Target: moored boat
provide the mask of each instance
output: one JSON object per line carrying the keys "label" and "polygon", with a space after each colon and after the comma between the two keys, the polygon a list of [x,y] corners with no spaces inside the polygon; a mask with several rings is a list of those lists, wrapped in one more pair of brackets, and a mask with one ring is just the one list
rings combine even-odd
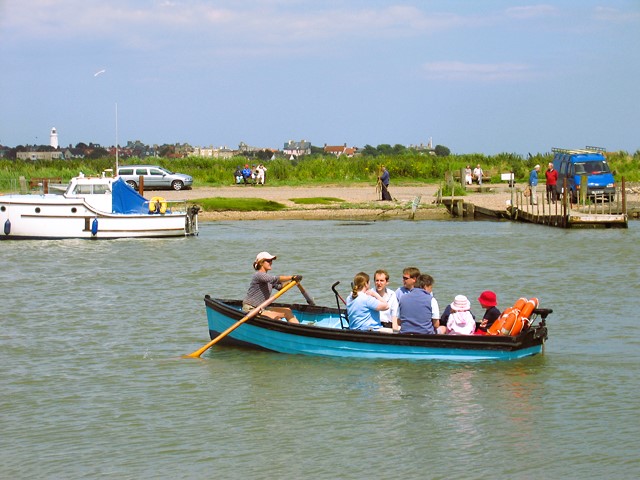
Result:
{"label": "moored boat", "polygon": [[86,177],[82,175],[72,178],[63,194],[22,194],[0,195],[0,223],[3,227],[0,239],[52,239],[75,238],[100,239],[191,236],[198,233],[197,218],[199,207],[182,202],[169,202],[159,196],[147,200],[119,178],[103,175],[99,177]]}
{"label": "moored boat", "polygon": [[[301,324],[274,320],[258,315],[245,321],[218,341],[219,345],[234,345],[283,353],[338,357],[391,359],[468,361],[489,360],[511,360],[541,353],[548,334],[545,319],[553,310],[538,308],[534,310],[530,325],[516,336],[466,335],[420,335],[349,330],[343,311],[338,308],[314,305],[273,303],[274,306],[290,307]],[[207,294],[205,304],[210,338],[214,339],[244,318],[245,314],[241,309],[242,300],[213,299]]]}

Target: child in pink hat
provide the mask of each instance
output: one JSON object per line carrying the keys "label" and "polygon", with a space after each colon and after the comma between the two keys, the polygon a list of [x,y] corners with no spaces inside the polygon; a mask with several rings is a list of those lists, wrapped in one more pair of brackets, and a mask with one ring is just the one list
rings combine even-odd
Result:
{"label": "child in pink hat", "polygon": [[470,303],[466,296],[462,295],[457,295],[451,305],[451,313],[448,319],[446,329],[446,334],[457,335],[469,335],[473,334],[476,328],[475,321],[470,311]]}

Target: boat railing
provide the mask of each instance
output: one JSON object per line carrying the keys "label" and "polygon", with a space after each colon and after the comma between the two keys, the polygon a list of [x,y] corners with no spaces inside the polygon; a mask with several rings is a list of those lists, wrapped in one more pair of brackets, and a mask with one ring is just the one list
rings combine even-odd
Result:
{"label": "boat railing", "polygon": [[[162,200],[162,203],[165,203],[167,207],[166,213],[178,213],[183,214],[188,212],[190,206],[187,200]],[[151,200],[146,200],[145,204],[148,208],[151,203],[155,203]]]}

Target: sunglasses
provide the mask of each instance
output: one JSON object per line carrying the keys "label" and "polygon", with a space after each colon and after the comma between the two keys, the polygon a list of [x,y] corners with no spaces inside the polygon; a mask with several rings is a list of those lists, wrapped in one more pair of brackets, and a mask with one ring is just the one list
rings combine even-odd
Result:
{"label": "sunglasses", "polygon": [[271,264],[273,261],[273,259],[266,259],[263,261]]}
{"label": "sunglasses", "polygon": [[403,280],[408,280],[412,277],[408,276],[403,276],[403,278],[402,276]]}

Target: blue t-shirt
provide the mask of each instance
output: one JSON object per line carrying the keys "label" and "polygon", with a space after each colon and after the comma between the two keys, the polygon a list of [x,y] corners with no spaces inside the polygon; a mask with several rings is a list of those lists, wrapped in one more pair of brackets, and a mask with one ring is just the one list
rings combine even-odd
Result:
{"label": "blue t-shirt", "polygon": [[401,286],[395,291],[396,297],[398,300],[399,301],[402,296],[409,293],[412,290],[410,290],[403,286]]}
{"label": "blue t-shirt", "polygon": [[399,317],[401,325],[401,333],[435,334],[436,333],[432,320],[432,294],[421,288],[414,288],[408,293],[400,297],[399,302]]}
{"label": "blue t-shirt", "polygon": [[375,309],[379,306],[379,301],[375,298],[360,291],[354,300],[351,294],[347,299],[347,311],[349,322],[349,328],[353,330],[377,330],[381,328],[381,324],[379,312]]}

